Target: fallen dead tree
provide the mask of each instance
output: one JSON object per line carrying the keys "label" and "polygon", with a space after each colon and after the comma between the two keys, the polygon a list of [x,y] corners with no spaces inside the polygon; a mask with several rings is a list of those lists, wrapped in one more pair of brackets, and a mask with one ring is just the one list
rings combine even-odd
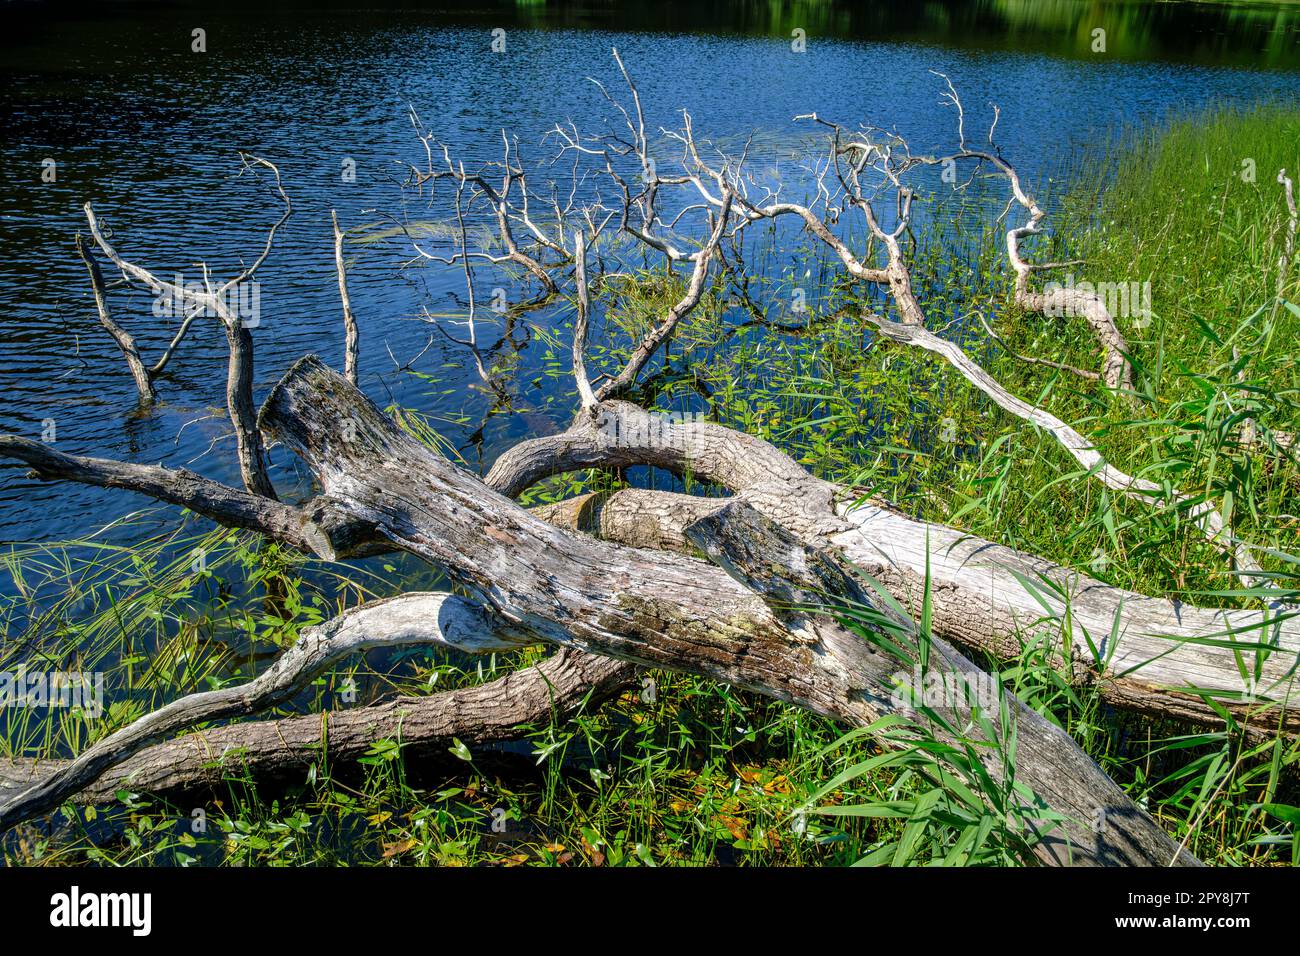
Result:
{"label": "fallen dead tree", "polygon": [[[309,357],[290,370],[262,409],[260,424],[264,431],[295,450],[318,476],[325,494],[394,546],[441,566],[463,587],[481,598],[491,624],[459,634],[437,627],[446,602],[443,596],[411,596],[357,611],[368,623],[356,632],[359,643],[392,640],[444,643],[468,651],[544,642],[642,664],[702,674],[787,701],[861,727],[890,712],[923,721],[922,715],[894,702],[899,661],[823,615],[784,612],[796,596],[818,593],[867,604],[824,552],[813,551],[778,525],[732,511],[706,516],[686,528],[686,536],[732,572],[734,578],[697,560],[666,552],[617,545],[547,524],[406,435],[342,377]],[[1044,833],[1038,847],[1050,862],[1167,863],[1180,856],[1177,848],[1062,731],[1022,705],[1013,704],[1018,750],[1017,780],[1045,818],[1060,813],[1065,822]],[[254,690],[227,695],[221,691],[184,698],[111,735],[0,807],[0,828],[50,809],[175,725],[172,715],[201,719],[245,711],[271,699]],[[939,641],[936,667],[972,674],[974,665]],[[310,671],[286,660],[284,674],[265,682],[272,688],[287,687]],[[990,748],[988,772],[1000,775],[1002,757]],[[299,658],[313,657],[312,634]],[[324,627],[348,633],[346,620]],[[805,584],[808,567],[825,569]],[[726,509],[750,507],[734,501]]]}
{"label": "fallen dead tree", "polygon": [[[320,750],[322,718],[330,726],[328,751],[345,757],[367,740],[399,733],[404,741],[487,740],[616,690],[641,665],[704,674],[863,728],[887,714],[956,747],[977,739],[985,772],[1004,785],[1023,818],[1040,820],[1032,841],[1043,862],[1109,864],[1195,863],[1059,729],[1009,694],[995,708],[965,700],[921,708],[900,697],[899,672],[913,664],[884,648],[925,648],[929,667],[963,682],[986,677],[956,645],[1014,660],[1031,641],[1053,641],[1054,655],[1118,706],[1169,717],[1214,721],[1218,697],[1247,726],[1297,728],[1289,707],[1300,636],[1286,609],[1208,610],[1112,588],[1068,568],[907,516],[811,475],[771,444],[714,423],[674,423],[619,398],[700,301],[715,255],[752,223],[792,213],[832,249],[854,279],[887,288],[901,319],[876,322],[893,339],[931,345],[1011,413],[988,374],[926,329],[899,240],[912,198],[891,161],[878,168],[897,191],[897,224],[886,230],[856,177],[898,144],[845,147],[835,126],[830,166],[852,155],[855,173],[840,176],[841,200],[862,211],[889,259],[884,267],[867,266],[831,229],[839,215],[827,190],[819,208],[749,198],[754,187],[738,161],[705,162],[686,118],[682,175],[662,176],[652,162],[635,87],[626,136],[591,139],[557,127],[563,150],[591,157],[621,198],[614,206],[558,207],[549,228],[529,216],[527,175],[507,140],[501,188],[449,159],[435,168],[433,142],[421,134],[430,165],[416,183],[453,182],[461,245],[446,257],[420,247],[420,257],[465,266],[472,308],[474,289],[462,204],[483,196],[497,223],[508,254],[483,259],[515,263],[560,289],[559,271],[573,264],[577,311],[573,362],[581,408],[568,431],[515,446],[482,479],[457,468],[398,428],[356,388],[356,330],[336,238],[348,346],[345,377],[309,356],[291,368],[251,420],[251,349],[224,314],[232,355],[227,392],[246,489],[230,488],[188,472],[68,455],[17,436],[0,436],[0,455],[26,462],[41,476],[136,491],[333,561],[400,549],[444,570],[468,597],[414,594],[361,606],[307,632],[273,667],[247,684],[183,698],[108,735],[69,762],[16,765],[0,773],[0,831],[82,794],[98,799],[120,786],[161,791],[213,779],[227,750],[250,769],[272,771]],[[171,739],[196,724],[247,716],[283,703],[329,664],[366,647],[414,643],[477,652],[541,644],[560,650],[540,665],[482,687],[329,715],[237,724]],[[613,219],[636,244],[691,267],[684,294],[602,385],[588,378],[584,354],[593,301],[586,274],[588,247]],[[580,469],[640,465],[689,473],[730,492],[726,500],[631,489],[527,511],[511,499],[547,476]],[[264,441],[276,441],[296,453],[316,477],[321,492],[303,505],[277,501],[260,460]],[[694,253],[674,239],[655,205],[672,185],[699,191],[703,223]],[[216,299],[165,284],[109,246],[87,209],[97,246],[127,278],[216,311]],[[904,607],[916,610],[929,594],[933,634],[896,617],[852,569],[864,573]],[[1012,780],[996,740],[1013,732],[1018,744]],[[1072,429],[1055,434],[1078,452],[1101,455]],[[1198,512],[1208,537],[1219,537],[1211,510]],[[866,625],[847,624],[844,611],[867,612]],[[618,163],[630,163],[644,184],[636,187]],[[534,238],[526,249],[511,225]]]}

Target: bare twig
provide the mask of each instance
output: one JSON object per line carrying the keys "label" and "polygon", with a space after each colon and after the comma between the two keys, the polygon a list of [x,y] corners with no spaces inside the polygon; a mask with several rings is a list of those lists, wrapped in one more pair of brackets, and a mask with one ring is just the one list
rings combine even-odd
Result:
{"label": "bare twig", "polygon": [[347,286],[346,270],[343,250],[344,234],[340,229],[336,212],[331,209],[331,217],[334,239],[334,250],[340,298],[342,306],[345,331],[345,376],[353,385],[357,384],[357,369],[359,354],[359,335],[356,318],[352,308]]}
{"label": "bare twig", "polygon": [[92,253],[86,247],[79,234],[76,238],[76,248],[88,271],[100,323],[115,341],[121,351],[135,382],[141,401],[146,403],[154,400],[156,396],[151,373],[145,366],[133,337],[113,320],[109,310],[104,280],[99,266]]}
{"label": "bare twig", "polygon": [[572,350],[574,374],[580,398],[581,406],[584,410],[594,409],[597,403],[585,366],[584,352],[587,339],[590,308],[590,300],[586,272],[586,249],[584,233],[579,229],[575,235],[575,253],[577,297],[577,313],[575,321],[573,346]]}

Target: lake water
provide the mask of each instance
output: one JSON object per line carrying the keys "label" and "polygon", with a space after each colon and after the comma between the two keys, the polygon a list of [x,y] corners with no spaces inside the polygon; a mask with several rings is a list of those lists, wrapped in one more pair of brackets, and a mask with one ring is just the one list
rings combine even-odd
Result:
{"label": "lake water", "polygon": [[[110,223],[123,254],[163,274],[198,279],[201,260],[221,279],[255,254],[278,209],[272,196],[238,172],[238,148],[278,163],[295,209],[260,277],[256,381],[258,400],[294,359],[310,351],[341,367],[343,341],[328,217],[333,207],[347,226],[376,222],[375,210],[401,214],[403,163],[423,158],[408,117],[409,106],[468,163],[497,157],[502,128],[517,134],[528,155],[542,158],[541,135],[558,120],[609,114],[588,74],[614,86],[619,78],[608,50],[616,45],[637,78],[652,124],[672,125],[683,107],[712,138],[738,143],[754,132],[759,160],[789,150],[805,132],[790,119],[801,112],[901,128],[922,148],[952,143],[953,115],[940,104],[934,69],[948,74],[983,123],[990,101],[1001,105],[1000,139],[1005,152],[1033,177],[1048,172],[1076,146],[1111,130],[1215,103],[1293,98],[1300,90],[1300,6],[1285,4],[1002,2],[862,4],[581,4],[564,13],[544,4],[491,4],[438,12],[368,3],[236,5],[217,15],[199,7],[110,4],[56,17],[43,5],[0,12],[0,162],[0,315],[0,429],[35,438],[52,419],[59,450],[188,467],[237,483],[223,404],[225,340],[213,323],[200,324],[175,360],[153,411],[137,415],[131,378],[112,342],[95,321],[86,274],[73,246],[86,200]],[[507,380],[520,415],[485,416],[492,405],[464,351],[417,317],[464,310],[463,278],[457,269],[401,270],[402,250],[392,243],[353,249],[349,288],[362,331],[362,386],[372,397],[424,410],[473,467],[482,468],[519,438],[565,424],[571,412],[544,376],[546,342],[523,326],[513,336],[519,362]],[[29,480],[21,467],[0,462],[0,541],[53,540],[85,535],[144,501],[119,493]],[[117,290],[112,309],[152,360],[169,338],[175,322],[155,316],[150,294]],[[275,478],[287,489],[298,480],[289,455],[274,454]],[[1106,29],[1107,53],[1091,52],[1096,28]],[[790,49],[794,29],[807,31],[806,53]],[[195,28],[206,30],[206,53],[190,50]],[[490,49],[496,28],[505,30],[505,53]],[[47,158],[56,162],[56,182],[41,179]],[[528,318],[544,330],[554,315],[543,311]],[[341,174],[348,160],[356,165],[354,183]],[[413,376],[396,368],[418,355]]]}

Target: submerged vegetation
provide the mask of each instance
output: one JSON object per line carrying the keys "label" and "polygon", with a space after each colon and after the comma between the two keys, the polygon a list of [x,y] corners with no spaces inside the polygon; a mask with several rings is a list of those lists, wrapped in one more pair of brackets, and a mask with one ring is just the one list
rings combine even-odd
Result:
{"label": "submerged vegetation", "polygon": [[[1023,864],[1033,857],[1010,800],[966,752],[925,738],[894,751],[805,711],[697,677],[650,671],[640,685],[567,721],[532,727],[518,746],[478,751],[457,741],[441,759],[405,760],[402,739],[378,741],[359,769],[320,764],[286,788],[256,785],[228,754],[226,790],[178,807],[124,791],[112,809],[67,806],[47,823],[22,825],[2,841],[6,863],[451,864]],[[1281,262],[1288,219],[1276,170],[1300,171],[1300,113],[1273,107],[1184,118],[1072,157],[1050,197],[1056,229],[1043,258],[1069,262],[1073,281],[1150,284],[1151,312],[1126,319],[1137,399],[1114,399],[1096,381],[1023,359],[1036,356],[1084,369],[1097,367],[1094,343],[1077,318],[1025,315],[1012,308],[998,225],[970,226],[962,195],[925,197],[931,211],[913,241],[918,296],[934,330],[961,344],[1007,387],[1077,427],[1125,471],[1205,496],[1241,538],[1272,551],[1263,563],[1285,595],[1296,591],[1300,466],[1286,437],[1300,432],[1300,270]],[[1126,590],[1247,606],[1262,594],[1238,580],[1185,515],[1119,499],[1094,482],[1050,438],[1001,413],[940,361],[888,344],[863,320],[860,294],[837,285],[816,248],[776,249],[776,233],[750,254],[773,284],[759,296],[727,271],[674,338],[661,371],[644,379],[638,399],[649,408],[701,414],[775,444],[818,475],[884,498],[903,510],[1069,565]],[[91,721],[73,709],[39,721],[25,711],[0,711],[0,756],[65,756],[176,695],[245,681],[302,630],[370,597],[439,584],[422,564],[393,557],[343,566],[315,562],[198,520],[131,551],[96,542],[14,547],[4,558],[13,597],[1,608],[7,633],[0,670],[107,671],[108,719]],[[1216,729],[1116,712],[1051,659],[1051,641],[1027,636],[1020,661],[999,668],[1005,686],[1057,722],[1171,834],[1207,863],[1300,864],[1300,743],[1287,735],[1248,734],[1225,709]],[[419,650],[370,654],[318,680],[293,713],[480,683],[521,662],[518,655],[477,660]],[[605,345],[615,360],[678,290],[658,272],[611,283]],[[532,503],[625,483],[680,488],[673,476],[639,469],[558,477],[531,492]],[[534,330],[552,346],[552,375],[568,379],[569,329]],[[434,422],[407,412],[400,424],[445,453]],[[921,608],[918,643],[901,649],[907,667],[924,664],[929,621]],[[793,303],[792,288],[811,284],[808,308],[750,309],[753,300]],[[1006,766],[1014,768],[1015,740],[998,741]],[[573,396],[559,395],[552,417],[567,417]],[[1240,440],[1244,422],[1254,422],[1256,442]]]}

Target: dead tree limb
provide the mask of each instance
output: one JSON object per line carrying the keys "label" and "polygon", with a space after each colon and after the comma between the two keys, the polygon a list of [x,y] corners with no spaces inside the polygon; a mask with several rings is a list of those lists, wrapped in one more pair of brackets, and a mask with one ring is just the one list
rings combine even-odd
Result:
{"label": "dead tree limb", "polygon": [[[1020,253],[1020,241],[1040,232],[1044,211],[1024,189],[1016,168],[998,155],[967,147],[962,131],[960,149],[946,157],[913,156],[905,139],[895,133],[848,134],[840,125],[814,116],[809,117],[833,130],[827,169],[833,169],[842,202],[861,211],[871,233],[887,252],[886,269],[861,281],[887,286],[899,320],[895,321],[867,312],[866,316],[893,342],[916,345],[940,356],[1003,409],[1047,431],[1087,472],[1113,490],[1155,506],[1182,508],[1210,543],[1231,557],[1237,570],[1249,585],[1268,586],[1269,580],[1255,560],[1249,544],[1235,537],[1214,504],[1125,473],[1106,460],[1093,444],[1054,415],[1014,396],[960,349],[926,329],[925,311],[912,290],[909,267],[898,239],[910,223],[914,192],[904,179],[913,168],[971,159],[992,165],[1009,180],[1014,200],[1031,214],[1028,223],[1007,232],[1007,249],[1017,276],[1017,294],[1031,297],[1020,304],[1037,309],[1050,300],[1027,290],[1028,277],[1033,270]],[[1080,309],[1094,321],[1108,354],[1102,378],[1128,382],[1127,347],[1099,298],[1074,290],[1062,290],[1058,304]],[[722,206],[724,197],[711,191],[706,179],[720,186],[727,182],[727,172],[702,160],[689,121],[680,135],[696,173],[690,179],[709,205]],[[749,223],[794,211],[777,203],[765,206],[741,199]],[[889,230],[881,222],[873,204],[883,190],[895,195],[895,225]],[[961,103],[949,83],[950,96],[958,111],[961,131]],[[828,224],[813,232],[820,237],[830,232]],[[873,184],[863,178],[873,172],[880,180]],[[854,277],[863,270],[848,269]]]}
{"label": "dead tree limb", "polygon": [[[474,744],[516,738],[522,725],[567,715],[584,703],[599,703],[631,680],[636,669],[632,664],[562,648],[542,663],[474,688],[309,717],[245,723],[156,743],[176,731],[219,718],[252,715],[286,702],[332,663],[369,648],[407,644],[451,647],[467,654],[505,650],[532,643],[526,634],[493,617],[483,607],[452,595],[412,593],[359,606],[307,632],[265,672],[247,683],[181,698],[121,729],[72,760],[0,762],[0,832],[8,819],[30,819],[70,798],[85,802],[112,799],[123,786],[163,797],[217,784],[232,768],[266,778],[324,757],[347,761],[363,755],[380,736],[402,736],[416,752],[429,752],[454,736]],[[666,523],[656,534],[653,503],[631,521],[589,522],[599,508],[579,507],[576,499],[532,511],[548,523],[634,546],[689,551],[682,527],[715,509],[719,502],[674,495],[674,508],[657,511]],[[245,520],[252,496],[194,476],[200,484],[193,500],[236,501],[208,514],[225,526],[253,528],[278,541],[310,551],[315,542],[301,537],[298,513],[280,502],[264,503]],[[137,479],[124,487],[170,501],[172,482],[144,484]],[[52,477],[74,477],[63,465],[57,475],[52,461],[44,461]],[[623,503],[638,492],[619,492]]]}
{"label": "dead tree limb", "polygon": [[[457,255],[497,263],[512,262],[523,267],[539,282],[546,293],[554,293],[559,289],[550,271],[570,258],[564,242],[564,224],[567,216],[573,212],[573,200],[563,208],[556,204],[556,236],[552,237],[534,221],[529,209],[530,200],[527,173],[518,157],[518,143],[513,144],[503,131],[503,157],[500,163],[488,163],[479,171],[467,172],[463,163],[454,163],[445,144],[437,144],[432,133],[426,131],[413,110],[410,118],[425,151],[426,163],[424,170],[409,164],[410,183],[417,187],[449,179],[456,184],[458,198],[467,187],[474,187],[470,202],[481,196],[491,207],[497,223],[499,239],[506,252],[501,256],[465,248]],[[534,249],[526,250],[518,244],[511,223],[521,223],[533,238]],[[418,255],[428,259],[439,259],[412,239],[412,244]],[[488,177],[499,168],[502,178],[499,186],[495,186]],[[434,145],[439,145],[443,163],[435,166]],[[544,262],[541,256],[547,253],[555,254],[556,261]],[[516,202],[511,196],[517,189],[520,197]]]}
{"label": "dead tree limb", "polygon": [[[382,703],[303,716],[238,723],[206,729],[148,746],[114,766],[70,797],[79,803],[109,803],[124,789],[169,800],[222,785],[228,778],[249,776],[259,781],[301,780],[305,769],[323,761],[330,765],[355,761],[369,753],[377,740],[399,740],[407,758],[442,755],[455,739],[471,746],[518,740],[522,728],[568,717],[586,705],[594,708],[632,680],[636,667],[623,662],[561,649],[535,666],[522,668],[486,684],[419,697],[401,697]],[[0,805],[70,766],[70,761],[24,759],[12,762],[0,760]]]}
{"label": "dead tree limb", "polygon": [[[987,151],[967,148],[964,132],[959,132],[959,150],[952,159],[974,159],[992,166],[1008,179],[1014,201],[1029,215],[1022,225],[1008,230],[1006,237],[1007,256],[1015,276],[1014,297],[1017,304],[1026,310],[1046,315],[1080,316],[1086,320],[1103,351],[1102,380],[1110,390],[1131,394],[1133,389],[1132,368],[1127,356],[1131,349],[1103,298],[1095,293],[1068,287],[1039,293],[1029,289],[1029,279],[1035,267],[1025,259],[1021,244],[1027,238],[1041,234],[1046,213],[1025,189],[1015,168],[999,156]],[[963,112],[961,101],[950,79],[942,73],[937,73],[947,85],[946,99],[957,111],[960,125]],[[989,141],[992,146],[994,127],[989,128]]]}
{"label": "dead tree limb", "polygon": [[346,267],[343,248],[344,234],[339,226],[336,212],[331,209],[331,218],[334,240],[334,252],[345,331],[345,376],[353,385],[357,384],[357,369],[359,357],[359,335],[356,318],[352,308],[347,285]]}
{"label": "dead tree limb", "polygon": [[225,526],[251,530],[307,553],[330,561],[390,551],[388,544],[379,539],[373,528],[344,512],[326,498],[317,498],[297,507],[213,481],[190,471],[64,454],[44,443],[0,433],[0,456],[31,464],[38,478],[67,480],[98,487],[123,489],[181,506]]}
{"label": "dead tree limb", "polygon": [[1091,442],[1056,416],[1013,395],[955,344],[932,333],[923,326],[895,322],[869,313],[867,317],[891,342],[917,346],[941,357],[966,380],[982,392],[1001,408],[1047,432],[1087,473],[1111,489],[1159,508],[1171,507],[1183,511],[1212,545],[1233,556],[1236,567],[1251,585],[1267,585],[1268,580],[1254,559],[1249,545],[1234,536],[1214,504],[1175,489],[1171,492],[1158,483],[1130,475],[1111,464]]}
{"label": "dead tree limb", "polygon": [[640,371],[677,327],[681,320],[697,306],[703,293],[710,263],[725,230],[731,208],[732,196],[729,190],[724,193],[720,214],[716,216],[711,233],[696,257],[685,294],[668,311],[660,323],[646,335],[633,351],[622,369],[596,391],[595,398],[602,401],[626,390],[635,380]]}
{"label": "dead tree limb", "polygon": [[100,323],[115,341],[121,351],[135,382],[141,401],[145,403],[152,402],[156,396],[152,376],[144,364],[134,338],[113,320],[107,303],[107,292],[102,272],[92,253],[87,250],[79,234],[76,238],[76,248],[88,271]]}
{"label": "dead tree limb", "polygon": [[410,593],[396,598],[372,602],[344,613],[324,624],[308,629],[269,669],[247,683],[188,695],[149,713],[88,747],[81,754],[0,806],[0,833],[20,822],[51,811],[115,766],[150,745],[194,724],[259,712],[288,702],[331,663],[366,649],[412,645],[439,645],[471,653],[513,649],[529,643],[527,635],[490,616],[481,607],[451,595]]}
{"label": "dead tree limb", "polygon": [[[873,607],[876,601],[825,552],[808,546],[743,502],[733,502],[688,526],[685,536],[748,588],[761,596],[777,616],[816,647],[826,647],[838,659],[861,659],[855,652],[863,637],[820,609],[838,605],[849,608]],[[1017,785],[1027,788],[1032,797],[1012,797],[1011,802],[1049,812],[1051,808],[1076,804],[1075,781],[1095,778],[1093,762],[1067,737],[1063,742],[1059,728],[1013,696],[972,708],[967,701],[954,699],[918,711],[900,702],[897,657],[880,651],[860,663],[854,690],[880,714],[899,715],[942,742],[959,749],[977,740],[976,751],[990,777],[1012,790],[1014,783],[1006,778],[1006,754],[999,742],[1015,737]],[[1159,840],[1152,842],[1143,822],[1126,807],[1115,820],[1103,811],[1091,851],[1094,862],[1105,864],[1130,859],[1136,854],[1168,852]],[[927,677],[932,673],[944,686],[976,688],[983,673],[945,641],[917,635],[911,627],[913,641],[930,641],[929,654],[916,654],[926,660]],[[1046,832],[1038,853],[1048,862],[1062,864],[1072,861],[1073,848],[1053,836],[1054,824],[1037,824]],[[1109,778],[1105,806],[1124,807],[1127,797]],[[1166,862],[1193,863],[1176,850]]]}
{"label": "dead tree limb", "polygon": [[575,236],[575,280],[577,292],[577,308],[573,335],[572,358],[572,367],[579,395],[580,406],[584,411],[594,409],[597,402],[586,368],[584,355],[587,338],[591,307],[589,287],[586,272],[586,245],[584,233],[580,229]]}
{"label": "dead tree limb", "polygon": [[1284,245],[1279,257],[1276,297],[1279,301],[1284,296],[1294,255],[1297,227],[1300,222],[1300,212],[1297,208],[1293,181],[1284,168],[1279,170],[1277,181],[1282,187],[1284,199],[1288,215],[1287,224],[1284,231]]}
{"label": "dead tree limb", "polygon": [[184,312],[189,309],[214,315],[219,319],[227,339],[229,356],[226,383],[227,410],[235,432],[237,453],[242,479],[249,492],[270,499],[276,499],[274,487],[268,476],[262,439],[255,426],[255,410],[252,398],[253,364],[253,346],[251,333],[240,315],[228,307],[228,295],[243,283],[251,280],[271,251],[276,233],[292,212],[292,206],[282,186],[278,169],[267,160],[244,155],[245,167],[260,166],[268,168],[274,173],[276,189],[285,206],[283,214],[270,228],[263,249],[252,263],[233,278],[215,289],[208,280],[206,291],[201,291],[161,280],[149,270],[123,259],[104,236],[92,207],[88,202],[84,207],[91,234],[100,249],[126,277],[142,283],[157,295],[167,295]]}

